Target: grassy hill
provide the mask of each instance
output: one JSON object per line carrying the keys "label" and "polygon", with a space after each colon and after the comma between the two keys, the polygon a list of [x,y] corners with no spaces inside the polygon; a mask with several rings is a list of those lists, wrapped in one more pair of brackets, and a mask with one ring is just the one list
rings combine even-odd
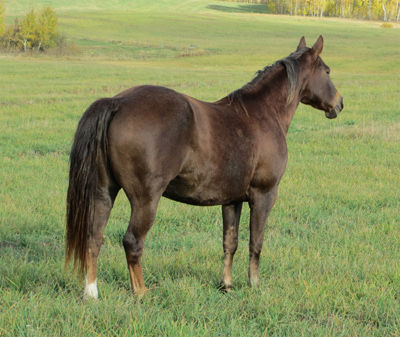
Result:
{"label": "grassy hill", "polygon": [[[51,6],[59,12],[89,12],[116,10],[123,11],[157,12],[166,13],[209,13],[218,10],[222,12],[239,13],[247,12],[254,13],[267,13],[267,5],[256,5],[242,4],[227,2],[223,2],[208,0],[154,0],[150,2],[145,0],[126,1],[122,0],[117,0],[107,1],[103,0],[97,1],[84,0],[82,1],[72,0],[67,3],[61,0],[50,1],[46,0],[36,0],[34,6]],[[29,0],[8,0],[6,4],[9,14],[15,15],[19,15],[26,12],[26,8],[30,8],[34,4]]]}
{"label": "grassy hill", "polygon": [[[399,197],[400,107],[399,28],[381,29],[378,23],[266,15],[266,6],[212,1],[150,1],[36,1],[34,7],[52,5],[59,15],[59,30],[81,49],[81,54],[60,57],[49,55],[0,55],[0,77],[3,84],[0,99],[0,336],[86,335],[171,336],[339,336],[387,336],[400,334],[400,265]],[[146,285],[151,289],[142,301],[131,295],[124,253],[121,242],[126,229],[130,210],[123,192],[119,195],[106,231],[99,263],[100,301],[84,304],[81,298],[83,285],[62,272],[64,257],[64,227],[69,151],[78,120],[88,106],[98,97],[111,96],[131,86],[146,83],[163,85],[203,100],[217,100],[251,80],[256,71],[295,50],[301,36],[305,35],[310,46],[321,33],[326,41],[322,59],[332,68],[332,79],[345,99],[345,108],[337,120],[327,120],[323,113],[304,106],[299,107],[288,134],[289,164],[280,187],[280,195],[267,226],[260,270],[261,286],[253,291],[247,284],[249,210],[245,208],[241,223],[239,249],[235,257],[234,272],[235,291],[225,296],[216,290],[222,268],[222,222],[219,207],[198,208],[162,200],[155,224],[148,236],[143,260]],[[32,5],[30,1],[6,1],[7,20],[24,15]]]}

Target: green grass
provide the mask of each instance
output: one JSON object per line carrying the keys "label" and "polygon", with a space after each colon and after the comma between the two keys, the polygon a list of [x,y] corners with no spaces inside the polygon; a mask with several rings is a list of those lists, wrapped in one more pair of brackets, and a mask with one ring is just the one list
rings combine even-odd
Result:
{"label": "green grass", "polygon": [[[282,17],[238,12],[242,4],[208,1],[143,1],[129,2],[69,1],[36,2],[54,6],[59,14],[59,29],[84,50],[82,54],[57,58],[50,55],[0,55],[0,77],[3,84],[0,99],[0,336],[160,336],[395,336],[400,334],[400,201],[399,197],[400,107],[399,28],[383,29],[376,23]],[[345,108],[337,120],[327,120],[323,113],[300,105],[288,134],[289,164],[280,187],[280,195],[267,225],[260,269],[261,286],[254,290],[247,283],[249,209],[244,207],[240,231],[240,242],[234,265],[234,291],[226,296],[217,291],[223,261],[220,207],[196,208],[162,199],[154,226],[148,236],[143,260],[146,285],[152,289],[141,302],[131,294],[122,243],[130,212],[125,196],[119,195],[107,228],[99,263],[99,302],[82,303],[83,284],[62,272],[64,257],[64,225],[69,151],[76,124],[84,111],[96,98],[113,95],[133,85],[147,83],[164,85],[204,100],[217,100],[248,82],[256,71],[293,51],[304,34],[310,46],[321,33],[325,37],[324,59],[331,68],[333,81],[345,99]],[[7,1],[7,19],[26,13],[29,1]],[[193,43],[202,52],[196,56],[183,58],[181,54]],[[216,10],[216,5],[237,8],[235,12]],[[146,50],[147,58],[139,57]]]}

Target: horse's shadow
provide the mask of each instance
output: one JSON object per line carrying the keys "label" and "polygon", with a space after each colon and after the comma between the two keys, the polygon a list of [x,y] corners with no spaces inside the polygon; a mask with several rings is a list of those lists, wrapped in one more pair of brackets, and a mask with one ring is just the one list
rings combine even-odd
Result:
{"label": "horse's shadow", "polygon": [[225,6],[221,5],[208,5],[207,8],[210,9],[219,11],[223,12],[238,13],[253,13],[264,14],[268,14],[270,13],[268,5],[264,4],[255,4],[253,5],[240,5],[236,7]]}

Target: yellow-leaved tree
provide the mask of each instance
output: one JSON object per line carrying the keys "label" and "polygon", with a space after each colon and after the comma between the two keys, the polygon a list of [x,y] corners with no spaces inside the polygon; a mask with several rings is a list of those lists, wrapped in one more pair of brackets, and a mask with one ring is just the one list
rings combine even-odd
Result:
{"label": "yellow-leaved tree", "polygon": [[384,13],[384,21],[399,21],[400,13],[400,7],[399,0],[382,0],[382,9]]}
{"label": "yellow-leaved tree", "polygon": [[0,0],[0,36],[2,36],[5,32],[5,23],[4,14],[5,10],[4,1],[2,0]]}
{"label": "yellow-leaved tree", "polygon": [[21,24],[20,33],[22,39],[25,52],[27,51],[28,44],[32,44],[31,43],[35,38],[35,34],[37,30],[37,22],[36,15],[33,8],[31,10],[24,18]]}
{"label": "yellow-leaved tree", "polygon": [[39,51],[51,38],[54,35],[57,28],[57,24],[58,22],[56,14],[53,8],[49,7],[45,7],[40,10],[37,22],[36,34],[35,35],[36,40],[38,47]]}

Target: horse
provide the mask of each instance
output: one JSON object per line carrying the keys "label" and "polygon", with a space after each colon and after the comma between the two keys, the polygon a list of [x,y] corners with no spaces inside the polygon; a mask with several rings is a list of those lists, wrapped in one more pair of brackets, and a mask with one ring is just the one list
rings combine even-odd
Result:
{"label": "horse", "polygon": [[158,204],[162,196],[183,203],[200,206],[222,205],[224,262],[220,287],[222,291],[232,290],[232,263],[238,244],[238,230],[243,202],[248,202],[250,210],[250,227],[248,276],[251,287],[259,285],[259,264],[266,221],[277,198],[278,186],[285,171],[288,158],[286,138],[290,123],[300,102],[325,112],[327,119],[336,118],[343,108],[343,99],[330,79],[330,69],[320,57],[324,43],[321,35],[310,49],[302,36],[295,52],[259,71],[249,83],[216,102],[204,102],[162,86],[142,85],[130,88],[110,98],[102,98],[91,104],[80,119],[74,138],[70,156],[69,183],[67,195],[66,228],[66,268],[73,259],[73,270],[85,275],[84,299],[98,298],[97,277],[97,261],[106,225],[117,194],[122,188],[130,202],[131,210],[130,220],[123,241],[132,291],[141,297],[146,291],[141,262],[146,236],[154,222]]}

